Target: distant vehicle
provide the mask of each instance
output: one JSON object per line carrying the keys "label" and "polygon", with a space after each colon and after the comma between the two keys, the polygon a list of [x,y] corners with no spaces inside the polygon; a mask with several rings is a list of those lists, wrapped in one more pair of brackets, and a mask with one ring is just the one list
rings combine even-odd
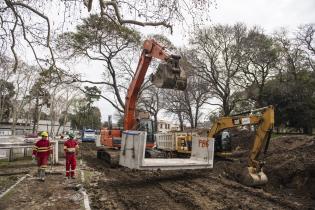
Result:
{"label": "distant vehicle", "polygon": [[95,142],[96,138],[96,135],[95,130],[89,129],[85,129],[81,131],[81,138],[82,142]]}

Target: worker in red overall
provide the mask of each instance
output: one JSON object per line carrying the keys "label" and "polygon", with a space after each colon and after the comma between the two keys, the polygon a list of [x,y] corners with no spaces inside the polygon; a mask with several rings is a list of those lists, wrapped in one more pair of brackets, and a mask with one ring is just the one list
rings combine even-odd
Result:
{"label": "worker in red overall", "polygon": [[79,146],[77,141],[75,140],[74,139],[74,134],[72,133],[69,134],[69,138],[64,144],[64,148],[66,160],[66,177],[69,178],[71,178],[70,177],[74,179],[76,166],[76,156],[78,153]]}
{"label": "worker in red overall", "polygon": [[37,158],[38,172],[38,177],[41,179],[39,180],[45,181],[45,171],[47,167],[48,163],[49,156],[52,155],[52,147],[50,142],[48,139],[48,133],[44,131],[44,132],[41,133],[41,139],[37,141],[33,147],[33,151],[32,156],[33,159]]}

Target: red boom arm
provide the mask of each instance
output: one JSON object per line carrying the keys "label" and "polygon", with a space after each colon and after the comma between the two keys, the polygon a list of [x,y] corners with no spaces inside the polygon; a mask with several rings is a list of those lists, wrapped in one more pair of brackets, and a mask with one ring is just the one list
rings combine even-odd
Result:
{"label": "red boom arm", "polygon": [[135,115],[137,98],[142,84],[143,84],[146,73],[153,57],[165,61],[166,61],[172,56],[160,45],[155,40],[151,39],[144,42],[142,53],[138,63],[137,69],[135,74],[129,86],[126,98],[125,105],[124,130],[129,130],[133,129],[133,128],[136,123],[136,113]]}

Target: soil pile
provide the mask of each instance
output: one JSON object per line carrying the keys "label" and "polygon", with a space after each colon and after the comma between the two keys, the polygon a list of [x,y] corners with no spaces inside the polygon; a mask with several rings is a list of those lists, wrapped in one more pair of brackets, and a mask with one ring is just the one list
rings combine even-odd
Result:
{"label": "soil pile", "polygon": [[230,132],[232,149],[235,150],[246,150],[250,149],[253,143],[254,137],[255,137],[255,133],[245,129],[232,128],[232,129],[227,130]]}
{"label": "soil pile", "polygon": [[302,199],[307,200],[315,207],[315,137],[313,137],[302,135],[297,136],[283,136],[272,139],[269,153],[266,159],[267,164],[266,165],[265,170],[269,175],[269,182],[265,189],[269,191],[275,191],[295,196]]}
{"label": "soil pile", "polygon": [[[216,160],[213,169],[197,170],[167,171],[144,171],[132,170],[121,167],[113,169],[100,160],[96,159],[96,152],[94,146],[90,144],[82,145],[83,151],[83,156],[87,166],[86,171],[93,171],[89,180],[93,180],[85,186],[92,202],[91,205],[93,209],[312,209],[314,205],[313,199],[309,196],[298,196],[298,191],[293,191],[289,195],[286,190],[290,187],[285,185],[278,189],[276,182],[282,175],[281,169],[277,174],[271,170],[277,170],[275,165],[267,166],[271,162],[277,158],[274,154],[278,154],[274,149],[279,141],[272,141],[270,155],[267,159],[266,171],[271,181],[267,186],[255,188],[244,186],[237,182],[242,170],[246,167],[247,161],[247,155],[227,160]],[[245,149],[247,145],[240,139],[247,135],[252,136],[250,132],[244,132],[239,135],[239,140]],[[287,153],[287,147],[282,150],[283,154]],[[278,159],[278,163],[283,161]]]}
{"label": "soil pile", "polygon": [[[304,206],[311,208],[315,206],[315,137],[303,135],[291,135],[285,136],[275,137],[271,139],[269,149],[266,155],[261,155],[266,163],[264,167],[264,171],[267,175],[269,180],[267,185],[262,188],[267,192],[280,195],[304,204]],[[242,155],[235,159],[228,161],[216,161],[214,168],[215,173],[219,175],[235,181],[239,181],[241,176],[241,172],[247,165],[248,152],[253,142],[254,136],[253,132],[233,130],[232,132],[232,142],[233,148],[241,148],[247,150]]]}

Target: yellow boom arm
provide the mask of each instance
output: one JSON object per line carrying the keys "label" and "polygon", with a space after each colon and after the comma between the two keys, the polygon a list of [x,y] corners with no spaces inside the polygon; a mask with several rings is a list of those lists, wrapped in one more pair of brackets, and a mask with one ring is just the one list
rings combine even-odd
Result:
{"label": "yellow boom arm", "polygon": [[[274,110],[273,106],[265,107],[251,111],[249,115],[240,116],[232,116],[219,118],[214,124],[211,128],[207,136],[213,139],[216,134],[225,129],[230,128],[249,125],[257,125],[254,143],[250,151],[248,163],[248,167],[249,175],[251,176],[265,176],[262,171],[261,167],[261,163],[258,159],[260,153],[263,147],[270,136],[272,130],[274,125]],[[260,177],[257,179],[261,179]]]}

